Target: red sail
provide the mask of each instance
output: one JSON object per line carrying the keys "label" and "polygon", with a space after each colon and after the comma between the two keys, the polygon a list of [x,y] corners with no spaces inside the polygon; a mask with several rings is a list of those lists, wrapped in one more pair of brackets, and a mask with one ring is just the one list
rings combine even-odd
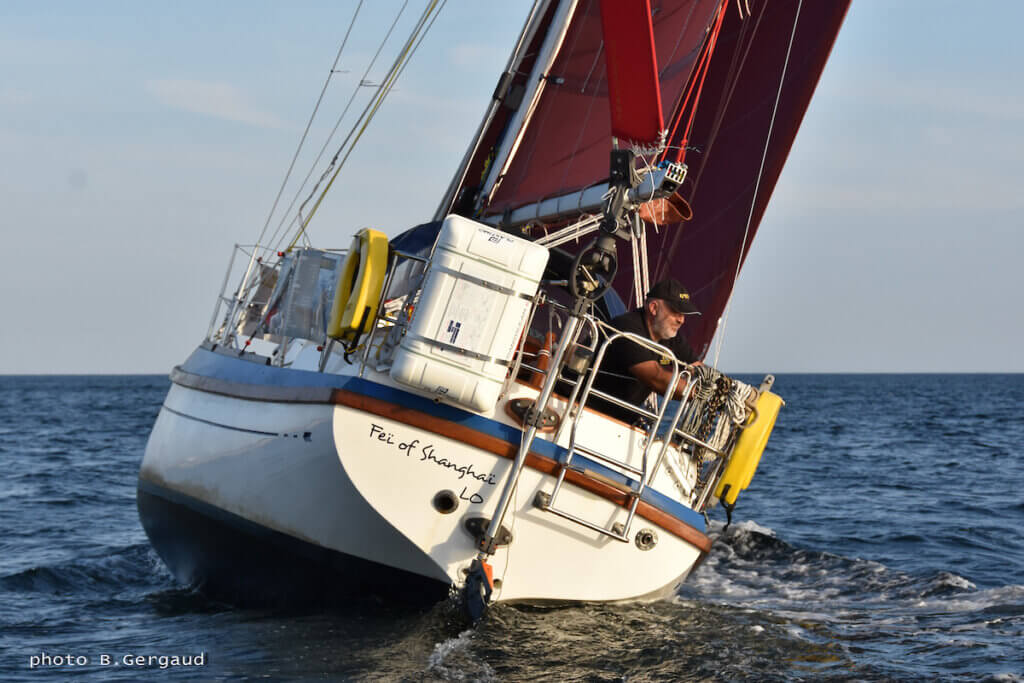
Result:
{"label": "red sail", "polygon": [[[687,140],[690,147],[685,157],[690,170],[679,194],[693,206],[693,221],[647,232],[652,282],[672,274],[687,285],[703,315],[687,321],[686,333],[695,349],[707,349],[733,287],[737,269],[748,251],[848,7],[848,0],[741,0],[729,0],[714,50],[700,86],[701,95]],[[545,85],[512,156],[491,197],[478,203],[478,213],[487,217],[607,181],[612,136],[599,0],[580,0],[544,80]],[[718,0],[651,0],[651,13],[665,121],[675,122],[707,39],[724,5]],[[484,169],[504,138],[515,134],[504,115],[485,130],[458,193],[463,197],[474,196]],[[614,286],[628,301],[633,277],[629,267],[622,268]],[[677,148],[683,143],[684,124],[667,143]],[[620,244],[620,263],[628,263],[627,246]],[[556,14],[549,7],[548,20]]]}
{"label": "red sail", "polygon": [[650,4],[649,0],[601,0],[602,37],[604,42],[612,134],[621,140],[650,147],[656,146],[664,129],[664,120],[661,101]]}
{"label": "red sail", "polygon": [[[751,3],[752,15],[742,19],[730,7],[709,70],[689,142],[695,148],[686,157],[690,172],[680,193],[689,200],[694,216],[691,222],[661,229],[659,235],[648,234],[648,249],[651,256],[651,282],[672,274],[687,285],[703,315],[687,320],[685,332],[694,349],[706,349],[714,335],[734,285],[738,267],[746,257],[847,10],[849,2],[813,2],[794,0]],[[615,282],[617,291],[628,292],[633,280],[628,274]]]}
{"label": "red sail", "polygon": [[[506,210],[534,202],[539,198],[556,196],[594,184],[607,178],[612,135],[609,113],[609,96],[602,36],[599,0],[580,0],[558,54],[545,78],[546,84],[520,144],[485,213],[500,214]],[[719,0],[696,0],[688,2],[655,1],[651,10],[663,104],[674,106],[691,74],[710,24],[719,6]]]}

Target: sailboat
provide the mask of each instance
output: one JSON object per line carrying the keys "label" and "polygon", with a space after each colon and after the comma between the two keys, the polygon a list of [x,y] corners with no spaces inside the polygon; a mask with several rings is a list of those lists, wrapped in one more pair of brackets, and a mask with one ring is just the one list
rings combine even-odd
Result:
{"label": "sailboat", "polygon": [[[234,599],[307,588],[438,601],[457,591],[472,616],[496,602],[642,600],[671,595],[710,551],[707,511],[720,504],[729,512],[753,476],[782,404],[769,376],[756,388],[714,369],[707,351],[847,9],[845,0],[536,0],[486,111],[432,218],[393,237],[358,226],[348,250],[319,249],[299,240],[338,171],[329,168],[318,198],[298,214],[296,237],[283,250],[264,244],[238,248],[203,342],[169,375],[172,383],[148,440],[137,483],[139,516],[153,547],[179,580]],[[652,282],[671,277],[685,282],[701,315],[687,320],[686,337],[705,363],[686,364],[653,339],[618,329],[611,322],[632,303],[641,307]],[[658,356],[672,375],[667,388],[638,405],[599,388],[615,344],[635,344]],[[432,1],[379,89],[378,108],[440,6]]]}

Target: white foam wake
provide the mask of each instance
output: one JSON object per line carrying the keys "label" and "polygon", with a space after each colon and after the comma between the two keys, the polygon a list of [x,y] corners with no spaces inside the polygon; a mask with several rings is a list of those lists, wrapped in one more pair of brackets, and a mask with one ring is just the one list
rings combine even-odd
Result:
{"label": "white foam wake", "polygon": [[497,680],[493,670],[487,663],[474,657],[471,650],[472,638],[475,632],[471,629],[467,629],[454,638],[448,639],[437,644],[428,659],[427,672],[449,681],[493,681]]}

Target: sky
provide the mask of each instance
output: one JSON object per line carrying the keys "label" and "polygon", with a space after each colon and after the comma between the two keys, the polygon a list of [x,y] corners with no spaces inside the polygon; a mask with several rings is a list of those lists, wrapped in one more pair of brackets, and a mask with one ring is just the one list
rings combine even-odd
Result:
{"label": "sky", "polygon": [[[260,233],[356,8],[355,0],[276,2],[5,2],[0,5],[0,231],[8,258],[0,272],[4,319],[0,326],[0,373],[167,373],[203,339],[234,243],[252,244]],[[1024,372],[1024,267],[1024,169],[1024,48],[1016,35],[1024,21],[1024,3],[854,0],[733,295],[718,364],[728,372]],[[346,247],[354,230],[370,225],[391,234],[430,218],[478,123],[528,10],[528,3],[450,0],[341,174],[309,231],[317,247]],[[294,172],[301,181],[353,90],[360,110],[370,89],[355,87],[402,2],[365,2]],[[394,33],[403,38],[424,4],[411,0]],[[388,49],[366,78],[379,81],[393,57]]]}

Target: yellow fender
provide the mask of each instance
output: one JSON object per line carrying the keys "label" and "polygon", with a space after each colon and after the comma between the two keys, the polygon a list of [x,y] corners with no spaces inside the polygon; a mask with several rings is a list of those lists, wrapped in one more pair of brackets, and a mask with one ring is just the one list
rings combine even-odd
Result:
{"label": "yellow fender", "polygon": [[351,342],[371,329],[374,323],[388,262],[388,240],[384,233],[365,227],[354,236],[339,277],[327,329],[327,335],[332,338]]}
{"label": "yellow fender", "polygon": [[754,475],[781,408],[784,403],[779,395],[766,391],[761,393],[757,400],[754,421],[746,426],[738,438],[736,445],[715,491],[715,495],[726,504],[730,505],[734,504],[740,492],[747,488]]}

